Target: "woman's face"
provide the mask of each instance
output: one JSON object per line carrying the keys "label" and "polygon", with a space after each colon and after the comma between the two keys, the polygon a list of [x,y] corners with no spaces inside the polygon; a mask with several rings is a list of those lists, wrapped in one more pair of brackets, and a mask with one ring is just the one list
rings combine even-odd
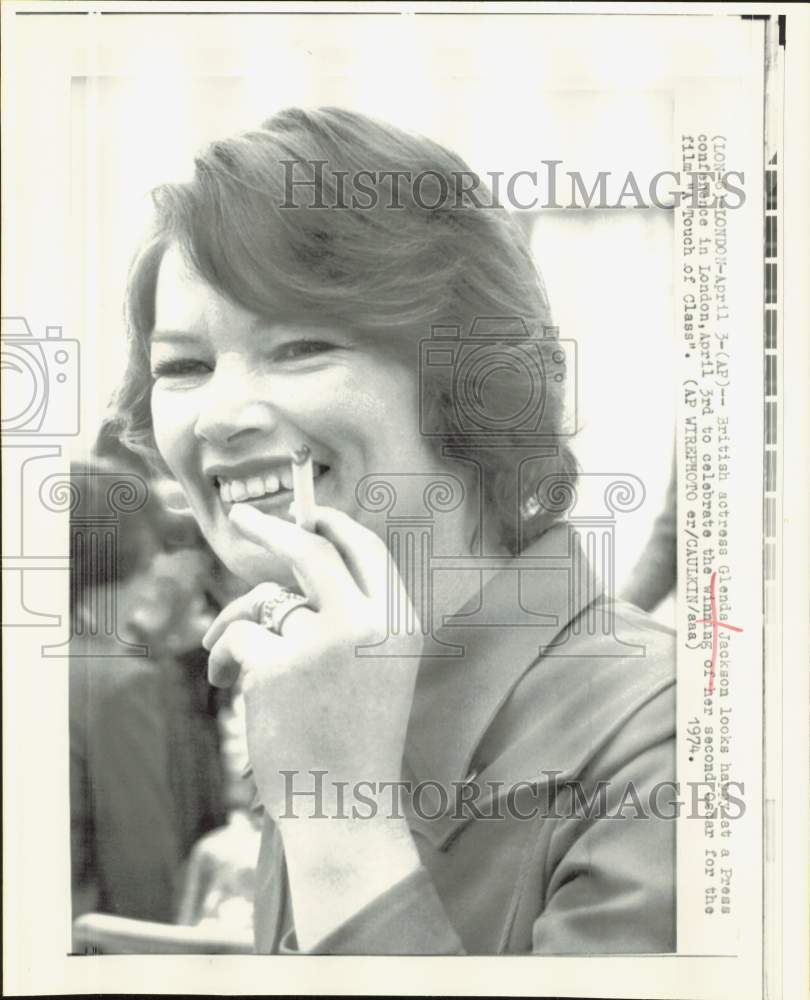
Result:
{"label": "woman's face", "polygon": [[218,294],[188,267],[178,247],[169,247],[161,264],[156,293],[156,317],[151,350],[153,376],[152,415],[157,446],[183,489],[206,538],[228,568],[250,584],[270,579],[289,584],[295,583],[285,566],[242,536],[227,516],[233,502],[249,502],[264,512],[291,519],[287,509],[292,499],[290,451],[306,443],[316,467],[315,502],[339,508],[385,538],[384,514],[370,514],[359,507],[355,493],[358,482],[369,474],[449,472],[419,430],[417,373],[396,362],[348,329],[268,322]]}

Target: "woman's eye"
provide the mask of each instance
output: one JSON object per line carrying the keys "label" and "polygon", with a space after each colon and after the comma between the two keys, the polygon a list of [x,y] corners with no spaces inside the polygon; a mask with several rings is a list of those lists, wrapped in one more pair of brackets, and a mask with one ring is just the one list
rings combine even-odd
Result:
{"label": "woman's eye", "polygon": [[152,378],[183,377],[191,375],[204,374],[208,373],[211,369],[206,363],[193,359],[166,359],[155,363],[152,367]]}
{"label": "woman's eye", "polygon": [[286,360],[317,355],[335,349],[336,345],[325,341],[309,340],[301,340],[297,341],[292,341],[282,345],[274,352],[276,359],[281,360]]}

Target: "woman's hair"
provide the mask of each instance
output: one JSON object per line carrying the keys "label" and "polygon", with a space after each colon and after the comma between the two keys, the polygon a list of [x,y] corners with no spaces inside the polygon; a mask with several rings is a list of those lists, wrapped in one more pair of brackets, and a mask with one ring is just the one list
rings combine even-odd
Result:
{"label": "woman's hair", "polygon": [[[128,446],[156,460],[150,410],[149,338],[154,325],[157,276],[165,249],[176,242],[200,277],[235,303],[267,319],[343,325],[420,370],[422,431],[431,435],[439,453],[462,448],[485,469],[486,503],[499,519],[501,541],[516,552],[560,517],[559,505],[552,513],[536,502],[538,483],[551,477],[573,482],[576,463],[562,435],[564,358],[553,328],[545,291],[522,230],[481,184],[472,190],[472,173],[461,158],[432,141],[340,108],[288,109],[267,120],[260,129],[213,143],[196,158],[193,180],[155,189],[156,229],[133,263],[125,307],[130,341],[128,370],[116,401],[117,419]],[[530,447],[536,441],[538,458],[517,494],[514,444]],[[425,342],[436,327],[457,328],[458,340],[443,340],[432,354]],[[535,417],[522,404],[533,399]]]}

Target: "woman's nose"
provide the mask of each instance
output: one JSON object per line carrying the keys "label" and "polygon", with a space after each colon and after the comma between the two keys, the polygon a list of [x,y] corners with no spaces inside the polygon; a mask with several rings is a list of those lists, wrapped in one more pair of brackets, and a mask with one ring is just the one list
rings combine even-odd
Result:
{"label": "woman's nose", "polygon": [[268,397],[267,387],[262,379],[261,384],[246,371],[221,372],[218,368],[213,374],[203,395],[194,430],[199,439],[215,445],[227,444],[238,436],[258,432],[268,432],[277,425],[277,414]]}

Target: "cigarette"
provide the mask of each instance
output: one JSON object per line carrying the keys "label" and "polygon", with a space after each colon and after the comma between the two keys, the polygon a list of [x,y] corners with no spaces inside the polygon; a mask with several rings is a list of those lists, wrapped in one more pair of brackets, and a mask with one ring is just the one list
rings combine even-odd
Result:
{"label": "cigarette", "polygon": [[306,530],[315,531],[315,524],[314,507],[315,503],[314,490],[314,474],[312,458],[310,450],[305,444],[291,453],[296,525]]}

